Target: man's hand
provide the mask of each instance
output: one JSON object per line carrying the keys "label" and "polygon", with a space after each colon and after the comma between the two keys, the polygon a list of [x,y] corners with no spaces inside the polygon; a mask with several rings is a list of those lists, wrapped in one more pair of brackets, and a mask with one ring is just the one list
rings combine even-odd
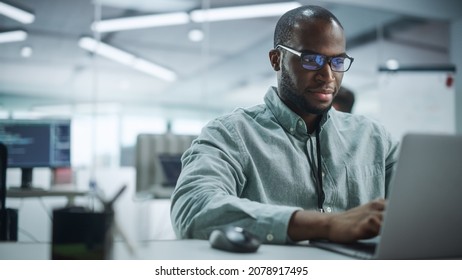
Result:
{"label": "man's hand", "polygon": [[383,219],[383,212],[385,209],[385,200],[379,199],[342,213],[331,214],[329,224],[330,224],[328,234],[326,239],[337,242],[352,242],[361,239],[374,237],[379,234]]}
{"label": "man's hand", "polygon": [[349,210],[341,213],[321,213],[313,211],[299,211],[295,212],[289,224],[288,235],[294,241],[313,239],[327,239],[332,241],[345,243],[355,241],[361,239],[375,237],[379,232],[381,227],[386,203],[384,199],[378,199],[361,206]]}

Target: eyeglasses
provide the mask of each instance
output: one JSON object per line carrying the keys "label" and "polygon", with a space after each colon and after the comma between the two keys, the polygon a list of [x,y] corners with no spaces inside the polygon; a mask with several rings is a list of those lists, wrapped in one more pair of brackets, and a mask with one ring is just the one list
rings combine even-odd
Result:
{"label": "eyeglasses", "polygon": [[346,54],[343,54],[338,56],[330,57],[320,54],[311,53],[307,52],[300,52],[285,46],[281,45],[277,45],[276,48],[281,48],[286,50],[300,57],[301,59],[301,63],[303,68],[313,71],[321,69],[327,63],[329,64],[332,71],[337,72],[344,72],[348,71],[350,67],[354,60],[354,58],[350,57]]}

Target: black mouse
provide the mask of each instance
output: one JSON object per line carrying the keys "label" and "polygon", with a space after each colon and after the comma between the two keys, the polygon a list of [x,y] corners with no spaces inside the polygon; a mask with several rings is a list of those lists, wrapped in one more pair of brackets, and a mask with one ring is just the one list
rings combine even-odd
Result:
{"label": "black mouse", "polygon": [[240,227],[234,226],[229,226],[222,228],[213,230],[209,237],[209,241],[212,247],[218,249],[233,252],[238,252],[242,253],[253,252],[257,251],[261,243],[259,239],[255,236],[246,230]]}

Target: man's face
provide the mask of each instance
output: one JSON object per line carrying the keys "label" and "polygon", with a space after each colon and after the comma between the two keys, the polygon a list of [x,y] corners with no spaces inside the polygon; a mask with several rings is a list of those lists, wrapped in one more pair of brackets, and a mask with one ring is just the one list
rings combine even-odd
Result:
{"label": "man's face", "polygon": [[[278,74],[278,82],[279,94],[282,99],[288,106],[302,117],[312,114],[317,115],[321,114],[330,109],[333,100],[341,84],[343,77],[343,73],[332,71],[328,62],[321,69],[314,71],[307,70],[302,67],[300,57],[285,50],[281,50],[281,70]],[[294,29],[294,35],[292,40],[286,43],[287,46],[298,51],[308,51],[329,56],[335,56],[345,53],[345,40],[342,28],[334,22],[328,22],[320,20],[299,23]]]}

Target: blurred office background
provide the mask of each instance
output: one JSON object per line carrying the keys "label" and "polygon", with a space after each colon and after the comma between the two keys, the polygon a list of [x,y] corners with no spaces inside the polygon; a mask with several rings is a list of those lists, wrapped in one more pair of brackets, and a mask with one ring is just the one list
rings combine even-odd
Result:
{"label": "blurred office background", "polygon": [[[170,227],[168,198],[156,199],[136,196],[136,138],[141,134],[197,135],[203,125],[213,118],[238,108],[260,103],[268,87],[277,83],[268,60],[268,51],[272,48],[273,32],[277,19],[284,11],[302,4],[316,4],[330,9],[344,25],[347,39],[347,53],[356,59],[350,71],[345,75],[343,84],[354,92],[357,98],[352,113],[365,115],[382,121],[398,139],[408,131],[462,133],[462,93],[458,83],[461,79],[462,57],[462,2],[449,0],[328,0],[324,1],[218,0],[9,0],[0,2],[0,6],[14,7],[28,12],[18,19],[0,10],[0,118],[12,120],[23,119],[70,119],[72,124],[71,153],[73,178],[71,187],[87,191],[90,180],[95,180],[110,197],[124,183],[130,187],[116,207],[120,222],[132,239],[143,240],[174,237]],[[35,199],[9,199],[6,206],[19,208],[20,241],[45,241],[50,239],[50,211],[66,202],[55,197]],[[53,189],[48,168],[37,168],[34,175],[35,185]],[[19,170],[8,170],[8,185],[14,185],[20,181]],[[221,12],[222,18],[207,16],[206,12]],[[239,7],[250,8],[262,4],[251,11],[233,11]],[[87,203],[88,198],[81,198],[80,203]],[[123,19],[118,26],[115,19]],[[279,5],[273,10],[271,4]]]}

